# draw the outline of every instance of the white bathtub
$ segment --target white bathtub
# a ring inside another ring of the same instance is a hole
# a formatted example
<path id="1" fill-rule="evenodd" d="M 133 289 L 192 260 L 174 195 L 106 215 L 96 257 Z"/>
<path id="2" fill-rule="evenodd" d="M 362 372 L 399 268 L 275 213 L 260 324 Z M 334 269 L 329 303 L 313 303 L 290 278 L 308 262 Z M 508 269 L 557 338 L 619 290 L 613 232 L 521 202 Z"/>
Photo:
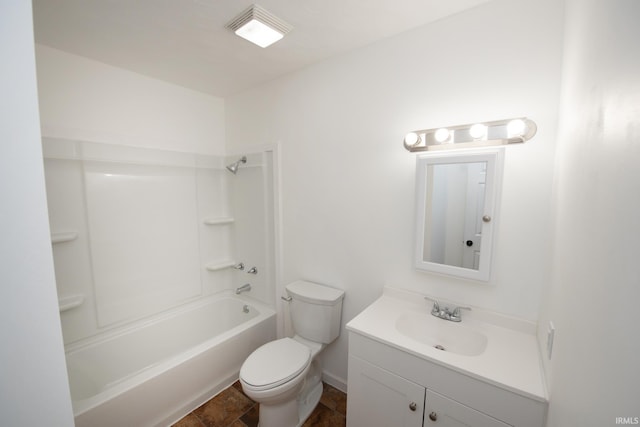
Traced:
<path id="1" fill-rule="evenodd" d="M 92 340 L 69 346 L 66 355 L 76 426 L 98 427 L 103 426 L 168 426 L 209 399 L 237 379 L 240 367 L 248 355 L 259 346 L 275 338 L 275 311 L 252 300 L 239 298 L 229 293 L 196 302 L 148 320 L 131 325 Z"/>

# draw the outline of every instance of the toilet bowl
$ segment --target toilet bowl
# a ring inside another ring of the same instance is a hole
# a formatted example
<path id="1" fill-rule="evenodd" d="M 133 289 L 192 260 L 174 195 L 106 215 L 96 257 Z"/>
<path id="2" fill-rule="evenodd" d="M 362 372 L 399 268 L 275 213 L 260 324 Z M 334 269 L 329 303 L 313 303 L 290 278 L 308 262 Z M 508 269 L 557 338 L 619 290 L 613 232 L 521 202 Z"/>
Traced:
<path id="1" fill-rule="evenodd" d="M 311 364 L 311 352 L 309 348 L 290 338 L 283 338 L 265 344 L 252 353 L 243 364 L 240 373 L 240 380 L 246 394 L 254 400 L 267 403 L 273 403 L 287 398 L 291 395 L 296 396 L 303 387 L 305 376 Z"/>
<path id="2" fill-rule="evenodd" d="M 246 395 L 260 404 L 259 411 L 259 427 L 299 427 L 308 417 L 319 401 L 322 393 L 321 368 L 316 357 L 328 343 L 332 342 L 339 335 L 341 308 L 344 291 L 309 282 L 297 281 L 285 287 L 290 298 L 292 322 L 296 335 L 292 338 L 282 338 L 265 344 L 253 352 L 244 362 L 240 371 L 240 382 Z"/>

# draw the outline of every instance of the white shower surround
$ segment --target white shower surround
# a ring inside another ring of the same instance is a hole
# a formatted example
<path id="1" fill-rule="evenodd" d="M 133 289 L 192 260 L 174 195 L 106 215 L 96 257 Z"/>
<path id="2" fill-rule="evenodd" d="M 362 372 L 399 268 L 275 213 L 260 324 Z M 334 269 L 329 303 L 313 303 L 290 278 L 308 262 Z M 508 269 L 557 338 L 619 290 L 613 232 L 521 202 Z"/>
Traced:
<path id="1" fill-rule="evenodd" d="M 245 154 L 249 160 L 234 177 L 224 167 L 232 158 L 63 139 L 44 138 L 43 149 L 56 276 L 67 363 L 76 425 L 164 425 L 179 419 L 237 379 L 241 363 L 258 346 L 276 337 L 276 315 L 272 306 L 276 264 L 274 206 L 274 147 Z M 229 268 L 241 260 L 259 272 L 255 275 Z M 246 283 L 252 283 L 252 291 L 239 297 L 232 290 Z"/>
<path id="2" fill-rule="evenodd" d="M 253 286 L 252 296 L 266 303 L 272 303 L 275 274 L 273 242 L 273 185 L 270 173 L 273 169 L 269 150 L 248 154 L 249 161 L 235 177 L 223 168 L 228 161 L 225 157 L 59 139 L 45 138 L 43 143 L 50 220 L 65 345 L 105 332 L 105 328 L 115 327 L 205 296 L 240 286 L 249 280 Z M 240 261 L 256 266 L 260 274 L 250 276 L 228 267 Z"/>

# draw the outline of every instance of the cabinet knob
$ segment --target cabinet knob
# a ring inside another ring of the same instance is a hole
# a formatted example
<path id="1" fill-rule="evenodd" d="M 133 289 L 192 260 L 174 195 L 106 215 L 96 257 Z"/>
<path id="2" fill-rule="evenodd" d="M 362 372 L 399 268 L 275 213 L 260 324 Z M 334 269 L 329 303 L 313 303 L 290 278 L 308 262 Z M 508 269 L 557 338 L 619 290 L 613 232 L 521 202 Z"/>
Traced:
<path id="1" fill-rule="evenodd" d="M 491 222 L 492 219 L 491 216 L 488 215 L 484 215 L 482 218 L 483 222 L 487 223 Z"/>
<path id="2" fill-rule="evenodd" d="M 409 409 L 412 411 L 416 411 L 417 407 L 417 404 L 415 402 L 411 402 L 409 406 Z"/>
<path id="3" fill-rule="evenodd" d="M 434 422 L 437 421 L 437 416 L 436 412 L 431 412 L 429 415 L 429 419 Z"/>

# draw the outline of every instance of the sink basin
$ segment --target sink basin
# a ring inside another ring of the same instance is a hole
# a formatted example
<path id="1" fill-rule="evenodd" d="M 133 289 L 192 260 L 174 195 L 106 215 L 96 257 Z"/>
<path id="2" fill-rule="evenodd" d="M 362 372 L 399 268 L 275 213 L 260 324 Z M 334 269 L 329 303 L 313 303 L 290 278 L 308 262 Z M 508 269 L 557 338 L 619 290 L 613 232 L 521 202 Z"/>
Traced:
<path id="1" fill-rule="evenodd" d="M 404 312 L 397 319 L 395 326 L 396 330 L 401 334 L 409 338 L 442 351 L 453 353 L 466 356 L 476 356 L 482 354 L 485 350 L 487 346 L 487 336 L 471 327 L 465 325 L 464 320 L 459 323 L 449 321 L 437 318 L 428 313 Z"/>

